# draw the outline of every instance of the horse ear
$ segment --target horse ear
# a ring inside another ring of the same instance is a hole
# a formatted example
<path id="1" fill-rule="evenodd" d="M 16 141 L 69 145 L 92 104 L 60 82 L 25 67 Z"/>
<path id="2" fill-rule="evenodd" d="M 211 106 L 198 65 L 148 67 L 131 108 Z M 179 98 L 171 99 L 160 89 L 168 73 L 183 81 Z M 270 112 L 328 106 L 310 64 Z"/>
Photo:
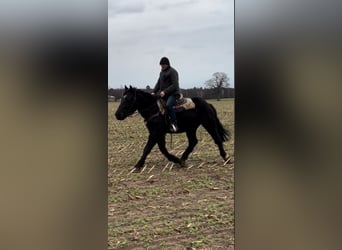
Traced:
<path id="1" fill-rule="evenodd" d="M 132 86 L 130 84 L 130 89 L 132 89 Z"/>
<path id="2" fill-rule="evenodd" d="M 125 84 L 125 90 L 128 90 L 127 86 Z"/>

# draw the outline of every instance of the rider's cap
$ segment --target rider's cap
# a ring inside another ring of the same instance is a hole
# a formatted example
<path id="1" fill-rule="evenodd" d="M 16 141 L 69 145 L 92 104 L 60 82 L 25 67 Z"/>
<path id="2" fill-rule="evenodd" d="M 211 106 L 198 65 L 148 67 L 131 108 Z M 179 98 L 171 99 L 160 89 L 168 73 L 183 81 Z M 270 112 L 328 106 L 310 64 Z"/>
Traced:
<path id="1" fill-rule="evenodd" d="M 160 65 L 165 64 L 165 65 L 169 65 L 170 67 L 170 63 L 168 58 L 166 57 L 162 57 L 160 61 Z"/>

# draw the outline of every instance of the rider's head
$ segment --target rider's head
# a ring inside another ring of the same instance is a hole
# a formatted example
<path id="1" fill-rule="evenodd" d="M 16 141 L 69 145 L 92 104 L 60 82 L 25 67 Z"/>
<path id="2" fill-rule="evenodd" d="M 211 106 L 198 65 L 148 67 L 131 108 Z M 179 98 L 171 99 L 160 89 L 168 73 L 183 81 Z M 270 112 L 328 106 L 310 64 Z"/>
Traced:
<path id="1" fill-rule="evenodd" d="M 162 70 L 163 70 L 167 69 L 170 65 L 169 59 L 166 57 L 162 57 L 160 61 L 160 63 Z"/>

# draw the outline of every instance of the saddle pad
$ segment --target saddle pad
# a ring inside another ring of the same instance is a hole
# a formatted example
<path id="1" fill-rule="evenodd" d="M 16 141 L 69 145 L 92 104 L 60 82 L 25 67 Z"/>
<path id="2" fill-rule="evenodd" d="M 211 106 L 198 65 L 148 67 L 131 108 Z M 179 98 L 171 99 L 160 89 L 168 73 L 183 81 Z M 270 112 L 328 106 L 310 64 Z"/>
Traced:
<path id="1" fill-rule="evenodd" d="M 195 104 L 192 100 L 191 98 L 180 98 L 182 99 L 178 100 L 174 107 L 175 111 L 178 112 L 190 109 L 194 109 L 195 108 Z M 165 101 L 161 99 L 160 98 L 157 102 L 160 112 L 162 115 L 166 114 Z"/>
<path id="2" fill-rule="evenodd" d="M 178 101 L 174 107 L 176 110 L 177 111 L 181 111 L 190 109 L 194 109 L 195 108 L 195 104 L 192 100 L 191 98 L 181 98 L 179 102 Z"/>
<path id="3" fill-rule="evenodd" d="M 158 99 L 157 102 L 157 104 L 159 108 L 161 114 L 164 115 L 166 113 L 165 102 L 164 100 L 160 99 Z"/>

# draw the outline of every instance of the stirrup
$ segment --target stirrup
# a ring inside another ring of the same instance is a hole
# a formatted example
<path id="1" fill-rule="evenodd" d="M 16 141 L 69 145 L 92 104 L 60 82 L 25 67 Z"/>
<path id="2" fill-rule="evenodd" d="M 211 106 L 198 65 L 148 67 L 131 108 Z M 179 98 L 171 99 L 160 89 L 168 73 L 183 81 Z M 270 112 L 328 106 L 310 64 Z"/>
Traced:
<path id="1" fill-rule="evenodd" d="M 170 125 L 171 129 L 172 132 L 177 132 L 178 130 L 177 125 L 173 123 L 171 123 L 171 127 Z"/>

